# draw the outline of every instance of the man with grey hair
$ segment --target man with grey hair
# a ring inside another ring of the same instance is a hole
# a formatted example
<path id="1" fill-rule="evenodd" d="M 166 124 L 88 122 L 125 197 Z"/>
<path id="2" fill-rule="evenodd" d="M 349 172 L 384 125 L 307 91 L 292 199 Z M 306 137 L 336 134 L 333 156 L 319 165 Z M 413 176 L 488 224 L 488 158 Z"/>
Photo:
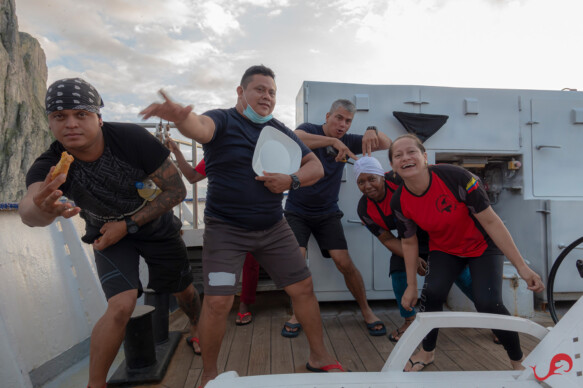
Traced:
<path id="1" fill-rule="evenodd" d="M 370 335 L 377 336 L 386 334 L 386 327 L 373 312 L 368 304 L 362 276 L 349 255 L 341 221 L 343 214 L 337 205 L 343 169 L 348 158 L 357 159 L 356 154 L 370 155 L 374 151 L 388 149 L 391 144 L 390 138 L 372 126 L 367 127 L 364 135 L 347 134 L 356 112 L 356 107 L 351 101 L 344 99 L 334 101 L 323 125 L 303 123 L 295 131 L 296 135 L 314 152 L 324 167 L 324 177 L 312 186 L 299 188 L 299 181 L 296 188 L 293 183 L 285 207 L 285 216 L 297 239 L 304 257 L 310 235 L 314 234 L 323 255 L 332 258 L 336 266 L 343 275 L 347 286 L 357 302 L 360 308 Z M 297 336 L 301 328 L 294 315 L 284 326 L 281 333 L 284 337 L 292 338 Z"/>

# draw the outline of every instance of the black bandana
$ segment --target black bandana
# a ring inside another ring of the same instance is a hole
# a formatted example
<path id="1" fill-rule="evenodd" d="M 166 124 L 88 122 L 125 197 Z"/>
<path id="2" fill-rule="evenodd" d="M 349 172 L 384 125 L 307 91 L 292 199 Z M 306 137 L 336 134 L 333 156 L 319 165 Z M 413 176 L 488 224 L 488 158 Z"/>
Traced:
<path id="1" fill-rule="evenodd" d="M 92 85 L 80 78 L 70 78 L 56 81 L 48 88 L 45 101 L 46 107 L 46 114 L 59 110 L 85 110 L 93 113 L 100 114 L 100 108 L 105 106 L 98 92 Z"/>

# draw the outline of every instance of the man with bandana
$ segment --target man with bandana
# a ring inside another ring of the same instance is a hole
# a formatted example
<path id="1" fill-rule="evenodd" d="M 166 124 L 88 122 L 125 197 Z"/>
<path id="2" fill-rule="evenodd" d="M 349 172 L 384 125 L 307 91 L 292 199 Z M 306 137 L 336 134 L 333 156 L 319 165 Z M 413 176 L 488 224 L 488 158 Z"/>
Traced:
<path id="1" fill-rule="evenodd" d="M 104 122 L 99 111 L 104 105 L 96 89 L 80 77 L 55 81 L 48 89 L 45 100 L 49 126 L 56 140 L 32 165 L 26 176 L 27 193 L 18 206 L 22 222 L 31 227 L 49 225 L 58 217 L 70 218 L 78 214 L 85 220 L 85 234 L 81 240 L 92 245 L 98 274 L 107 300 L 107 310 L 93 328 L 90 348 L 89 387 L 100 388 L 106 386 L 107 373 L 123 341 L 126 327 L 142 289 L 139 277 L 139 257 L 143 256 L 149 268 L 149 289 L 175 294 L 181 308 L 190 319 L 193 350 L 198 353 L 197 322 L 200 311 L 200 298 L 194 287 L 185 245 L 180 235 L 181 223 L 171 210 L 185 198 L 186 190 L 178 170 L 169 158 L 169 150 L 142 127 L 132 124 Z M 65 150 L 75 158 L 67 174 L 60 174 L 52 180 L 51 173 Z M 144 185 L 157 186 L 159 194 L 154 198 L 143 190 Z M 75 203 L 59 201 L 63 195 Z"/>
<path id="2" fill-rule="evenodd" d="M 153 103 L 141 112 L 145 120 L 153 115 L 174 122 L 181 133 L 203 145 L 208 184 L 205 214 L 205 227 L 203 256 L 204 296 L 200 327 L 203 367 L 202 386 L 218 375 L 217 360 L 226 327 L 226 320 L 232 306 L 246 253 L 250 252 L 270 276 L 277 286 L 284 289 L 290 296 L 298 319 L 304 327 L 310 348 L 310 353 L 306 369 L 317 372 L 345 371 L 326 349 L 323 340 L 322 323 L 317 299 L 314 294 L 311 275 L 294 236 L 283 216 L 282 201 L 284 191 L 313 184 L 323 176 L 322 166 L 313 153 L 282 123 L 271 116 L 276 104 L 276 88 L 273 71 L 262 65 L 247 68 L 236 90 L 237 102 L 235 107 L 228 109 L 214 109 L 199 115 L 194 113 L 191 106 L 185 107 L 172 101 L 162 92 L 164 103 Z M 302 156 L 300 169 L 291 175 L 265 172 L 258 177 L 252 169 L 252 159 L 260 133 L 267 126 L 273 127 L 296 142 L 301 150 Z"/>

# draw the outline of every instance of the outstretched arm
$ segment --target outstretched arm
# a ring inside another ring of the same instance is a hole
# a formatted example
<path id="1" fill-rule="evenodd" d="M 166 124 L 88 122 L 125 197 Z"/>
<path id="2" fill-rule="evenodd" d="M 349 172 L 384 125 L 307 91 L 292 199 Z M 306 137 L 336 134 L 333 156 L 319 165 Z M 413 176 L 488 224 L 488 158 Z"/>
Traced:
<path id="1" fill-rule="evenodd" d="M 524 260 L 514 242 L 508 230 L 500 218 L 494 211 L 490 205 L 488 208 L 474 215 L 497 246 L 516 268 L 519 274 L 526 282 L 529 289 L 535 292 L 541 292 L 545 288 L 540 276 L 530 269 Z"/>
<path id="2" fill-rule="evenodd" d="M 203 115 L 198 115 L 192 111 L 193 107 L 189 105 L 185 107 L 172 101 L 164 91 L 160 90 L 159 92 L 165 101 L 162 103 L 153 103 L 139 113 L 144 120 L 154 116 L 159 117 L 165 120 L 174 122 L 177 128 L 183 135 L 195 140 L 199 143 L 204 144 L 208 143 L 213 137 L 215 130 L 215 125 L 212 119 Z"/>

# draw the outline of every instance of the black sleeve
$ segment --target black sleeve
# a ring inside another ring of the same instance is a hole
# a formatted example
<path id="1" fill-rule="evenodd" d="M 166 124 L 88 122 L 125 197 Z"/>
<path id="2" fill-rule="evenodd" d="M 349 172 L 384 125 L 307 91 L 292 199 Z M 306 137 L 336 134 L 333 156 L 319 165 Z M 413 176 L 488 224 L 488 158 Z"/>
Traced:
<path id="1" fill-rule="evenodd" d="M 438 164 L 430 167 L 444 182 L 455 197 L 461 202 L 465 203 L 468 208 L 473 214 L 478 213 L 488 208 L 490 204 L 488 196 L 480 179 L 469 171 L 459 166 L 444 164 Z"/>
<path id="2" fill-rule="evenodd" d="M 378 237 L 382 232 L 382 228 L 373 221 L 370 217 L 367 212 L 367 201 L 368 201 L 367 197 L 363 195 L 359 201 L 357 209 L 357 212 L 361 220 L 365 226 L 374 236 Z"/>

